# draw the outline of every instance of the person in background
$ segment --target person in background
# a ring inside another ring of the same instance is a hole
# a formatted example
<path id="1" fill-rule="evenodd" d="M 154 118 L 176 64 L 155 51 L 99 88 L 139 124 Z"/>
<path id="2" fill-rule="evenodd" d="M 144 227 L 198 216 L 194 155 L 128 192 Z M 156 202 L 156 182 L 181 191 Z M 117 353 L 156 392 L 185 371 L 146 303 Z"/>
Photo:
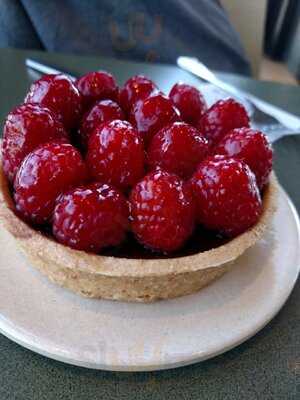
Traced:
<path id="1" fill-rule="evenodd" d="M 251 71 L 238 35 L 230 24 L 227 14 L 218 0 L 88 0 L 70 0 L 66 1 L 56 0 L 0 0 L 0 47 L 9 47 L 39 49 L 49 51 L 82 54 L 97 54 L 124 59 L 165 63 L 175 63 L 178 56 L 183 55 L 197 57 L 211 69 L 250 75 Z"/>

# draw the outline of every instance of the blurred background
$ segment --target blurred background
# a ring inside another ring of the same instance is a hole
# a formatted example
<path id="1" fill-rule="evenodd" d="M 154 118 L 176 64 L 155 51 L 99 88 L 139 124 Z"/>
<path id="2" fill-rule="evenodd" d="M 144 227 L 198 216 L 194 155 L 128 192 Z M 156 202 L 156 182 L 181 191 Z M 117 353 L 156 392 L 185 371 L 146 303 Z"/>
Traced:
<path id="1" fill-rule="evenodd" d="M 248 56 L 251 62 L 254 75 L 260 79 L 293 84 L 299 84 L 300 76 L 300 0 L 254 0 L 250 1 L 228 0 L 220 0 L 227 12 L 232 23 L 240 35 Z"/>
<path id="2" fill-rule="evenodd" d="M 0 47 L 36 49 L 58 52 L 99 55 L 122 59 L 175 64 L 177 56 L 184 55 L 196 56 L 212 69 L 244 75 L 251 75 L 259 79 L 268 80 L 297 85 L 300 79 L 300 0 L 294 0 L 151 0 L 91 0 L 87 1 L 79 0 L 0 0 Z"/>

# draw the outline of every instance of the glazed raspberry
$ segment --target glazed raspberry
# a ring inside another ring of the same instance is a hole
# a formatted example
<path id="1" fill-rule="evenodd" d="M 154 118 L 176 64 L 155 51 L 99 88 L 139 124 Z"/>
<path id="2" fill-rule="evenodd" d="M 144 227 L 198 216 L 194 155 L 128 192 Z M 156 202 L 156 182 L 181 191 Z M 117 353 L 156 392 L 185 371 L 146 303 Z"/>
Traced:
<path id="1" fill-rule="evenodd" d="M 56 239 L 61 243 L 79 250 L 98 252 L 103 248 L 109 246 L 115 246 L 121 243 L 125 237 L 129 222 L 128 202 L 120 192 L 107 184 L 94 183 L 71 190 L 57 199 L 56 205 L 53 216 L 53 233 Z"/>
<path id="2" fill-rule="evenodd" d="M 29 92 L 26 97 L 24 102 L 38 103 L 52 110 L 68 130 L 76 127 L 82 112 L 81 96 L 71 80 L 66 76 L 62 74 L 56 75 L 45 75 L 31 85 Z"/>
<path id="3" fill-rule="evenodd" d="M 54 140 L 59 140 L 68 141 L 68 135 L 63 126 L 54 116 L 50 110 L 37 104 L 26 103 L 17 107 L 9 113 L 4 124 L 2 150 L 2 155 L 3 169 L 10 182 L 12 182 L 22 161 L 26 155 L 42 143 Z"/>
<path id="4" fill-rule="evenodd" d="M 214 150 L 214 153 L 240 159 L 249 165 L 250 168 L 255 175 L 258 187 L 262 189 L 268 181 L 269 175 L 272 169 L 273 152 L 270 144 L 266 136 L 262 132 L 248 128 L 238 128 L 229 132 L 223 137 Z"/>
<path id="5" fill-rule="evenodd" d="M 167 252 L 171 252 L 180 249 L 193 232 L 195 212 L 192 195 L 188 187 L 185 186 L 182 180 L 175 175 L 162 171 L 158 171 L 149 174 L 140 181 L 131 192 L 130 201 L 132 225 L 133 232 L 137 238 L 143 245 L 156 251 Z"/>
<path id="6" fill-rule="evenodd" d="M 117 188 L 126 189 L 134 185 L 144 174 L 144 150 L 142 141 L 137 131 L 126 121 L 115 120 L 108 123 L 103 124 L 96 128 L 89 140 L 86 160 L 91 175 L 97 180 L 115 185 Z"/>
<path id="7" fill-rule="evenodd" d="M 260 195 L 254 175 L 247 164 L 239 160 L 222 156 L 213 156 L 202 162 L 198 167 L 196 172 L 191 179 L 191 187 L 193 191 L 197 206 L 198 221 L 209 229 L 218 231 L 227 236 L 235 236 L 245 231 L 257 222 L 262 210 L 262 203 Z"/>
<path id="8" fill-rule="evenodd" d="M 101 100 L 96 103 L 84 116 L 81 122 L 79 130 L 80 139 L 83 146 L 86 147 L 88 142 L 89 137 L 96 127 L 102 123 L 109 122 L 116 119 L 123 120 L 125 119 L 125 115 L 119 105 L 115 102 L 111 100 Z"/>
<path id="9" fill-rule="evenodd" d="M 180 119 L 179 111 L 175 108 L 170 99 L 160 93 L 152 95 L 144 100 L 137 102 L 133 108 L 131 113 L 130 120 L 137 129 L 142 136 L 146 144 L 148 144 L 154 135 L 163 127 L 172 122 L 179 121 Z"/>
<path id="10" fill-rule="evenodd" d="M 198 128 L 206 137 L 211 145 L 215 145 L 227 132 L 235 128 L 245 127 L 249 127 L 249 118 L 245 109 L 241 104 L 232 99 L 225 100 L 221 100 L 217 102 L 208 109 L 201 119 L 199 123 Z"/>
<path id="11" fill-rule="evenodd" d="M 195 170 L 197 165 L 204 159 L 208 152 L 208 143 L 204 136 L 192 126 L 182 122 L 176 122 L 161 129 L 153 138 L 148 149 L 148 158 L 149 166 L 153 169 L 157 167 L 161 168 L 169 172 L 174 173 L 183 178 L 189 178 Z"/>
<path id="12" fill-rule="evenodd" d="M 158 90 L 157 86 L 155 85 L 153 81 L 142 75 L 138 75 L 132 77 L 126 81 L 123 87 L 120 92 L 119 98 L 120 104 L 123 110 L 128 114 L 135 103 L 139 100 L 145 99 L 147 97 Z"/>
<path id="13" fill-rule="evenodd" d="M 59 194 L 73 186 L 81 184 L 86 180 L 87 174 L 85 165 L 79 152 L 70 144 L 63 143 L 49 142 L 38 147 L 26 156 L 21 165 L 17 173 L 14 184 L 16 208 L 23 218 L 34 223 L 40 224 L 49 221 L 54 208 L 56 198 Z"/>
<path id="14" fill-rule="evenodd" d="M 176 83 L 172 88 L 169 94 L 169 97 L 180 112 L 182 119 L 186 122 L 192 125 L 197 126 L 201 117 L 207 109 L 207 106 L 204 98 L 200 91 L 194 87 L 190 85 L 182 83 Z"/>
<path id="15" fill-rule="evenodd" d="M 109 99 L 117 101 L 119 91 L 114 77 L 109 73 L 105 71 L 94 71 L 96 72 L 91 72 L 84 75 L 75 82 L 75 84 L 82 96 L 85 109 L 89 108 L 91 106 L 98 100 Z"/>

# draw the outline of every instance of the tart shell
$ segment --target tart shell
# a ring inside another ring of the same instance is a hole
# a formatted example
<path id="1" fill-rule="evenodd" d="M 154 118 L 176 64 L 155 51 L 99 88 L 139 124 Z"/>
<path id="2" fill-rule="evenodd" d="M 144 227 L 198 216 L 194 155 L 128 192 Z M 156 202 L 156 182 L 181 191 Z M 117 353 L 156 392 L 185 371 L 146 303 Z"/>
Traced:
<path id="1" fill-rule="evenodd" d="M 271 175 L 270 181 L 264 192 L 263 199 L 263 212 L 258 222 L 252 228 L 223 245 L 210 250 L 192 255 L 175 258 L 163 259 L 132 259 L 98 255 L 72 249 L 61 244 L 29 226 L 16 215 L 7 180 L 1 167 L 0 170 L 0 220 L 2 225 L 14 238 L 33 266 L 44 274 L 53 282 L 86 297 L 137 302 L 152 302 L 156 300 L 174 298 L 195 292 L 222 276 L 233 264 L 236 259 L 259 240 L 267 226 L 276 207 L 277 180 L 274 174 Z"/>

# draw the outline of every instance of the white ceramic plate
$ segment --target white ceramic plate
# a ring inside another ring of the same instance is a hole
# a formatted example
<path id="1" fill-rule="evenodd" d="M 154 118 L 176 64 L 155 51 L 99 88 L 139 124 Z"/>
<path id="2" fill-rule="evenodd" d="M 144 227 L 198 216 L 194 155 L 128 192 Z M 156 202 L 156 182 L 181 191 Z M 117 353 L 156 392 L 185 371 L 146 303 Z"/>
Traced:
<path id="1" fill-rule="evenodd" d="M 297 279 L 300 263 L 299 240 L 299 224 L 296 212 L 285 194 L 281 190 L 278 210 L 275 215 L 273 223 L 263 240 L 245 253 L 236 263 L 233 269 L 213 284 L 196 294 L 177 299 L 149 304 L 131 304 L 106 301 L 85 299 L 54 285 L 33 269 L 16 249 L 13 239 L 4 231 L 0 230 L 0 332 L 20 344 L 36 352 L 64 362 L 97 369 L 118 370 L 154 370 L 180 366 L 207 359 L 230 349 L 252 336 L 266 324 L 279 310 L 287 299 Z"/>

